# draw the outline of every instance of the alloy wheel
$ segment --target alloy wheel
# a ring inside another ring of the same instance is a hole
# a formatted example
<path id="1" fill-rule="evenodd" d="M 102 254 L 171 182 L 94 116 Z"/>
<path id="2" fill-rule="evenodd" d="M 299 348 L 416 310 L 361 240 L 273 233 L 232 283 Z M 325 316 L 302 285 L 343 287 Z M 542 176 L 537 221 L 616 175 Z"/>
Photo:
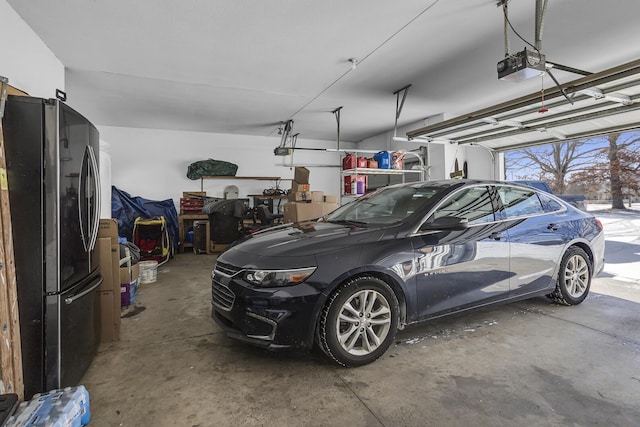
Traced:
<path id="1" fill-rule="evenodd" d="M 565 285 L 566 290 L 572 297 L 577 298 L 581 297 L 586 290 L 589 282 L 589 267 L 586 260 L 580 255 L 576 254 L 571 257 L 566 264 L 564 275 Z"/>
<path id="2" fill-rule="evenodd" d="M 382 294 L 375 290 L 368 289 L 359 291 L 353 294 L 341 307 L 336 325 L 336 333 L 340 346 L 347 352 L 353 355 L 366 355 L 377 349 L 385 339 L 389 333 L 392 321 L 391 309 L 388 301 Z"/>

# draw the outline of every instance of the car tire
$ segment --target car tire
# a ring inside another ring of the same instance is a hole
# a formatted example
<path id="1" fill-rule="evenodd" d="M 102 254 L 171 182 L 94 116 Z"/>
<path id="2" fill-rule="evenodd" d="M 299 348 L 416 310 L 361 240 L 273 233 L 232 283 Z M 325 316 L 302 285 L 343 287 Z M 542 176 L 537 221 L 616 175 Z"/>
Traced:
<path id="1" fill-rule="evenodd" d="M 558 304 L 567 305 L 576 305 L 581 303 L 587 297 L 590 287 L 592 276 L 592 267 L 590 259 L 584 250 L 578 247 L 572 246 L 565 253 L 560 263 L 556 288 L 553 293 L 547 295 Z"/>
<path id="2" fill-rule="evenodd" d="M 327 356 L 340 365 L 348 367 L 361 366 L 372 362 L 380 357 L 389 347 L 393 341 L 397 330 L 399 315 L 399 304 L 396 295 L 387 283 L 380 279 L 370 276 L 361 276 L 348 281 L 331 294 L 322 310 L 317 328 L 316 338 L 320 347 Z"/>

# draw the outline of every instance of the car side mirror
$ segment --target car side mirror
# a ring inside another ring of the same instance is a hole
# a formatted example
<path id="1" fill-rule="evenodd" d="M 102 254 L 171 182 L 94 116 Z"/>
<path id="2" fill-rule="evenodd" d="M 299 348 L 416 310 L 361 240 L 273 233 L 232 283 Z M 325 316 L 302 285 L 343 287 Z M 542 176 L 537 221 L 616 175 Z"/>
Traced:
<path id="1" fill-rule="evenodd" d="M 468 218 L 460 218 L 452 216 L 444 216 L 428 222 L 425 222 L 421 228 L 421 231 L 446 230 L 465 230 L 468 226 Z"/>

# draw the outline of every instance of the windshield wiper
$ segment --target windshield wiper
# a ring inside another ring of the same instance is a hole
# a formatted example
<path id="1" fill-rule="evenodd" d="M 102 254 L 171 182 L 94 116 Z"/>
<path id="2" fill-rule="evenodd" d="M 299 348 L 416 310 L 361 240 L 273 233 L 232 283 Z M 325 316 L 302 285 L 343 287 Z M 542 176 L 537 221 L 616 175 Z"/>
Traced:
<path id="1" fill-rule="evenodd" d="M 352 220 L 331 220 L 327 222 L 329 222 L 337 224 L 340 224 L 353 225 L 367 227 L 368 223 L 360 221 Z"/>

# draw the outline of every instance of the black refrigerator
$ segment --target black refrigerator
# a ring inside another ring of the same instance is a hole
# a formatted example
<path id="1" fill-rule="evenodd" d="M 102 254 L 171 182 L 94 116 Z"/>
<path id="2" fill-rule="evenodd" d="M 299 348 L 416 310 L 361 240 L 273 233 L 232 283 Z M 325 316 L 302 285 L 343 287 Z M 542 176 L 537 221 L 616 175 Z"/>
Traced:
<path id="1" fill-rule="evenodd" d="M 27 97 L 8 96 L 3 123 L 15 257 L 25 391 L 26 400 L 36 393 L 78 384 L 97 351 L 100 335 L 100 322 L 97 310 L 97 289 L 102 282 L 97 255 L 94 250 L 98 232 L 100 189 L 98 168 L 99 132 L 87 119 L 59 100 Z"/>

